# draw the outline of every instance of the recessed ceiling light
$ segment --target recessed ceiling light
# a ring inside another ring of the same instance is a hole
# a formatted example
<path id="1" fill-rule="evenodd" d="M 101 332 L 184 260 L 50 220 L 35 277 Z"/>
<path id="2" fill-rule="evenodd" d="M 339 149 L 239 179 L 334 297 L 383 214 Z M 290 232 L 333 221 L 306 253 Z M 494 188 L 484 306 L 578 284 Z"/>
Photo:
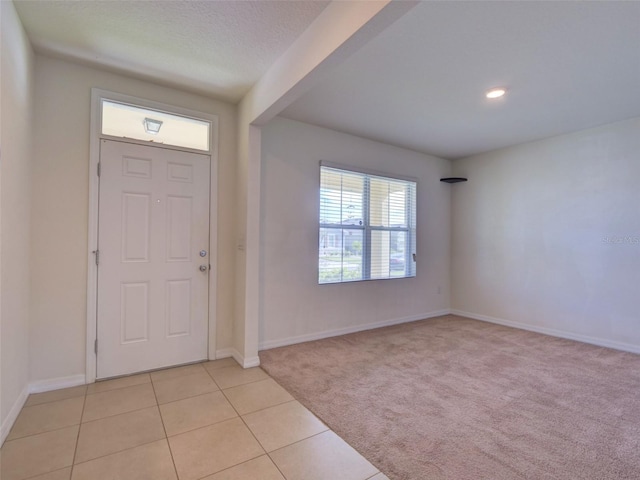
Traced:
<path id="1" fill-rule="evenodd" d="M 502 87 L 497 87 L 495 88 L 489 89 L 486 93 L 486 97 L 490 99 L 500 98 L 500 97 L 504 96 L 506 92 L 506 88 Z"/>

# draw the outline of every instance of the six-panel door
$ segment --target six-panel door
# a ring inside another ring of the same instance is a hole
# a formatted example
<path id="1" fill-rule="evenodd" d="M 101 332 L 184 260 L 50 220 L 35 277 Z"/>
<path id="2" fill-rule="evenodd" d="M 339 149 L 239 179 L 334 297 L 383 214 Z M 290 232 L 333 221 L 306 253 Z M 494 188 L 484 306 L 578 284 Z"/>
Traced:
<path id="1" fill-rule="evenodd" d="M 100 153 L 101 171 L 100 181 L 98 246 L 100 253 L 98 269 L 98 304 L 97 327 L 98 337 L 97 378 L 104 378 L 207 359 L 209 251 L 209 198 L 210 156 L 115 141 L 102 140 Z"/>

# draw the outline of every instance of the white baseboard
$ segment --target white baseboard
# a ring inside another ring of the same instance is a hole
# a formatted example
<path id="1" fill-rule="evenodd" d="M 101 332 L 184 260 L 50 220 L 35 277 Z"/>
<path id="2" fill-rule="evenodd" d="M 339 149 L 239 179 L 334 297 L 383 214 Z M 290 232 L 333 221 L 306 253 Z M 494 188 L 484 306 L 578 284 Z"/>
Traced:
<path id="1" fill-rule="evenodd" d="M 255 357 L 250 357 L 244 358 L 243 365 L 244 368 L 249 368 L 256 367 L 260 366 L 260 360 L 258 356 L 253 356 Z"/>
<path id="2" fill-rule="evenodd" d="M 374 323 L 354 326 L 301 335 L 282 339 L 265 341 L 260 343 L 259 350 L 266 350 L 279 347 L 327 338 L 394 325 L 446 315 L 450 313 L 449 309 L 442 310 L 405 317 L 382 321 Z"/>
<path id="3" fill-rule="evenodd" d="M 487 322 L 520 329 L 557 337 L 578 341 L 598 346 L 605 347 L 632 353 L 640 354 L 640 346 L 621 342 L 588 336 L 551 328 L 532 325 L 514 321 L 497 318 L 479 314 L 452 309 L 451 314 Z"/>
<path id="4" fill-rule="evenodd" d="M 84 374 L 80 374 L 69 376 L 50 379 L 33 382 L 29 384 L 29 393 L 40 393 L 65 388 L 73 387 L 83 385 L 86 383 L 86 378 Z"/>
<path id="5" fill-rule="evenodd" d="M 4 442 L 15 422 L 27 399 L 29 395 L 29 386 L 27 385 L 22 391 L 14 403 L 7 416 L 2 422 L 0 426 L 0 448 Z"/>
<path id="6" fill-rule="evenodd" d="M 234 348 L 228 348 L 226 349 L 221 349 L 216 351 L 216 359 L 232 357 L 244 368 L 256 367 L 260 365 L 260 360 L 258 356 L 246 358 L 242 355 Z"/>
<path id="7" fill-rule="evenodd" d="M 214 358 L 210 358 L 210 360 L 214 360 L 226 358 L 233 357 L 233 349 L 229 348 L 225 348 L 227 349 L 220 349 L 215 351 L 215 356 Z"/>

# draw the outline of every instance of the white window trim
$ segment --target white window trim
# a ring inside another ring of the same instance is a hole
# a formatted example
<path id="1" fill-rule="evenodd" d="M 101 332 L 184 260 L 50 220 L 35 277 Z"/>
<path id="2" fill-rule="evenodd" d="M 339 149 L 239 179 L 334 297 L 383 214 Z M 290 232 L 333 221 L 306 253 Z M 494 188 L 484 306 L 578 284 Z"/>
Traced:
<path id="1" fill-rule="evenodd" d="M 87 318 L 85 383 L 92 383 L 96 380 L 97 368 L 97 356 L 94 349 L 97 338 L 97 267 L 95 261 L 95 252 L 98 240 L 98 211 L 99 189 L 98 166 L 100 158 L 100 140 L 105 139 L 153 147 L 209 155 L 211 163 L 210 204 L 210 242 L 209 247 L 211 270 L 209 284 L 208 337 L 208 359 L 216 359 L 217 253 L 217 193 L 218 149 L 218 116 L 149 100 L 92 87 L 91 93 L 89 176 L 89 188 L 87 270 Z M 141 107 L 205 121 L 211 124 L 208 151 L 154 143 L 146 141 L 112 136 L 102 134 L 102 117 L 101 113 L 102 99 Z"/>
<path id="2" fill-rule="evenodd" d="M 415 201 L 413 207 L 417 213 L 417 201 L 418 179 L 414 177 L 404 176 L 378 171 L 371 169 L 350 166 L 330 161 L 320 160 L 320 173 L 324 167 L 352 172 L 356 174 L 367 175 L 414 183 L 415 185 Z M 320 232 L 322 228 L 331 228 L 344 230 L 348 229 L 363 230 L 363 240 L 369 247 L 364 249 L 368 252 L 370 249 L 370 240 L 369 236 L 371 231 L 400 231 L 407 232 L 407 237 L 410 237 L 411 227 L 405 228 L 370 226 L 367 221 L 361 226 L 357 225 L 337 226 L 333 224 L 325 224 L 318 222 L 318 233 L 317 238 L 320 239 Z M 337 282 L 319 282 L 320 271 L 318 259 L 316 263 L 317 269 L 316 280 L 318 285 L 334 285 L 374 281 L 398 280 L 403 279 L 411 279 L 417 277 L 417 264 L 413 275 L 400 277 L 369 278 L 371 258 L 368 255 L 363 257 L 363 276 L 368 277 L 357 280 L 344 280 Z M 414 242 L 411 245 L 411 249 L 406 253 L 407 261 L 411 261 L 416 262 L 417 254 L 417 217 L 416 223 L 412 228 L 416 230 Z M 368 220 L 369 212 L 368 201 L 363 203 L 364 215 Z M 317 242 L 318 248 L 316 258 L 319 259 L 319 242 Z M 411 254 L 412 249 L 415 253 Z"/>
<path id="3" fill-rule="evenodd" d="M 372 169 L 363 168 L 350 166 L 339 163 L 329 161 L 321 160 L 320 163 L 320 167 L 325 167 L 348 171 L 359 174 L 364 174 L 382 177 L 404 181 L 411 182 L 418 184 L 418 179 L 415 177 L 405 176 L 379 171 Z"/>

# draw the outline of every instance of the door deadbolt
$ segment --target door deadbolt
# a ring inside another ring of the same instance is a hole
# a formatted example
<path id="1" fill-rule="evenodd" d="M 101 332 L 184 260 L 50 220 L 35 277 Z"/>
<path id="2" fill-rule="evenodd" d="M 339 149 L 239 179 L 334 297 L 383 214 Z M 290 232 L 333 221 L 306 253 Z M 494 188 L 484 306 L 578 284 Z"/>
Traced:
<path id="1" fill-rule="evenodd" d="M 205 250 L 201 250 L 199 253 L 199 254 L 201 257 L 205 257 L 207 255 L 207 251 Z"/>

